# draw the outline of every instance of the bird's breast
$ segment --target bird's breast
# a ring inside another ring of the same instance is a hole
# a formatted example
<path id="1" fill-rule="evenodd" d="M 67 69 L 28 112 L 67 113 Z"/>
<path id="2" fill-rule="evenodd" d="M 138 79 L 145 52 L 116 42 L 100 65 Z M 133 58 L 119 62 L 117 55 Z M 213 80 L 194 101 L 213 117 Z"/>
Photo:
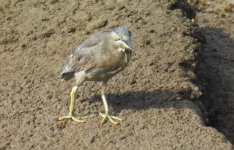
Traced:
<path id="1" fill-rule="evenodd" d="M 125 52 L 117 52 L 117 51 L 114 53 L 112 53 L 108 55 L 106 55 L 99 59 L 99 61 L 97 61 L 93 68 L 87 71 L 89 80 L 100 81 L 108 80 L 116 74 L 120 72 L 126 67 L 129 62 L 131 57 L 131 53 Z"/>

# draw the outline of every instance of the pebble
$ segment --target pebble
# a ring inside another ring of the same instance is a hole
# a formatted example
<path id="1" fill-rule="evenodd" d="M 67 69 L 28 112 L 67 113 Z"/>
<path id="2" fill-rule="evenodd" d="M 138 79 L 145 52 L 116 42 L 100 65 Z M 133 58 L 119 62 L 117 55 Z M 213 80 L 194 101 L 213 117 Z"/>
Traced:
<path id="1" fill-rule="evenodd" d="M 97 20 L 92 22 L 92 24 L 88 24 L 86 29 L 88 30 L 99 29 L 106 26 L 108 22 L 106 19 L 101 18 Z"/>

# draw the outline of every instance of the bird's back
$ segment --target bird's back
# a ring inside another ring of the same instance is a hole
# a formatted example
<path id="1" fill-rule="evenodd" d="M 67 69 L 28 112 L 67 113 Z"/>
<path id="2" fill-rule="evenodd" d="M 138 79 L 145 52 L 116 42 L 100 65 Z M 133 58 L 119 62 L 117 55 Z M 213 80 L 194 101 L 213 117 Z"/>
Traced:
<path id="1" fill-rule="evenodd" d="M 116 55 L 115 50 L 116 48 L 112 45 L 111 47 L 109 43 L 110 42 L 111 38 L 112 31 L 104 31 L 92 35 L 78 46 L 74 52 L 69 57 L 68 63 L 65 65 L 63 70 L 61 74 L 62 79 L 67 80 L 68 80 L 74 76 L 74 73 L 81 71 L 84 71 L 90 74 L 92 80 L 103 80 L 100 78 L 108 78 L 108 72 L 112 72 L 116 70 L 117 69 L 121 68 L 123 65 L 122 61 L 124 56 L 120 53 Z"/>
<path id="2" fill-rule="evenodd" d="M 85 64 L 89 63 L 88 62 L 91 58 L 92 53 L 94 53 L 96 45 L 97 46 L 100 42 L 102 37 L 109 33 L 105 31 L 106 32 L 100 32 L 92 35 L 80 44 L 70 56 L 69 55 L 68 61 L 64 66 L 64 67 L 61 73 L 61 78 L 64 80 L 68 80 L 74 76 L 74 73 L 78 71 L 83 69 Z"/>

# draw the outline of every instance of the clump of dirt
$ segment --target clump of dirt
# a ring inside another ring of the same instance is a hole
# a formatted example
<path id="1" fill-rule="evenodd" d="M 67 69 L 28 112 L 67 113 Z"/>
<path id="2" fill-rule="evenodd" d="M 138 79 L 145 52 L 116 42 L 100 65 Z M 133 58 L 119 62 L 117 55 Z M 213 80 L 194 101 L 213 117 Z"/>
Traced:
<path id="1" fill-rule="evenodd" d="M 231 145 L 222 134 L 213 128 L 205 126 L 202 118 L 203 114 L 194 102 L 202 93 L 199 87 L 191 81 L 198 79 L 194 72 L 197 64 L 197 52 L 201 50 L 201 45 L 198 38 L 199 30 L 193 19 L 189 19 L 186 12 L 192 12 L 183 0 L 140 1 L 122 0 L 111 1 L 89 0 L 80 2 L 75 0 L 68 1 L 62 0 L 51 0 L 47 1 L 27 0 L 23 1 L 17 0 L 15 1 L 4 1 L 0 7 L 0 20 L 1 26 L 0 33 L 0 69 L 0 85 L 0 121 L 0 149 L 114 149 L 220 149 L 231 149 Z M 126 69 L 111 80 L 108 84 L 108 99 L 113 113 L 125 119 L 120 125 L 114 126 L 109 123 L 102 125 L 97 113 L 104 109 L 97 91 L 101 88 L 97 83 L 89 82 L 84 83 L 79 89 L 79 94 L 76 100 L 76 114 L 89 115 L 86 123 L 80 124 L 71 121 L 65 122 L 58 122 L 55 118 L 65 115 L 68 110 L 67 103 L 70 91 L 74 81 L 70 81 L 66 83 L 60 83 L 59 75 L 66 58 L 78 45 L 82 41 L 91 34 L 99 31 L 120 25 L 128 26 L 132 30 L 134 41 L 144 42 L 145 46 L 138 48 L 129 65 Z"/>

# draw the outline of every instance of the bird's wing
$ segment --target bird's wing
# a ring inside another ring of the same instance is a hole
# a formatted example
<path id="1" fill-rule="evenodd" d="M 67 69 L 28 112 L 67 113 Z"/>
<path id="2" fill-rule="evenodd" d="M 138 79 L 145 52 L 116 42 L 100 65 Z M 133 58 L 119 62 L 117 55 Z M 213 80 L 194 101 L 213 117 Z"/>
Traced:
<path id="1" fill-rule="evenodd" d="M 87 70 L 95 66 L 92 65 L 95 65 L 95 58 L 96 60 L 97 56 L 100 56 L 102 51 L 100 48 L 104 48 L 102 46 L 104 38 L 111 34 L 111 31 L 103 31 L 92 35 L 78 46 L 75 50 L 73 54 L 70 55 L 68 62 L 64 67 L 62 74 L 64 73 L 71 72 L 76 72 L 84 70 Z"/>

